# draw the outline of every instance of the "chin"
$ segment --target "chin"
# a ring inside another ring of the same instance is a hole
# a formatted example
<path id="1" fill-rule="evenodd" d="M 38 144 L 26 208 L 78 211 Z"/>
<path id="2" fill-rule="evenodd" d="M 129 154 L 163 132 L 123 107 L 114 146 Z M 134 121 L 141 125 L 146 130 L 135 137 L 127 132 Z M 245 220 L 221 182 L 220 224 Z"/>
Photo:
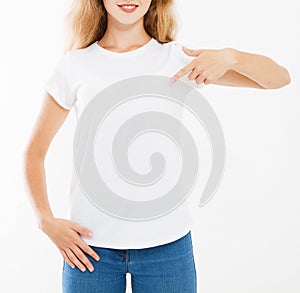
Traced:
<path id="1" fill-rule="evenodd" d="M 132 15 L 129 14 L 127 15 L 122 12 L 113 10 L 110 14 L 110 17 L 115 18 L 113 19 L 121 24 L 128 25 L 138 22 L 141 19 L 143 19 L 144 14 L 139 11 L 138 15 L 133 13 Z M 146 11 L 145 12 L 146 14 Z"/>
<path id="2" fill-rule="evenodd" d="M 115 18 L 115 20 L 121 24 L 126 25 L 130 25 L 135 23 L 141 19 L 139 18 L 126 18 L 128 19 L 120 18 Z"/>

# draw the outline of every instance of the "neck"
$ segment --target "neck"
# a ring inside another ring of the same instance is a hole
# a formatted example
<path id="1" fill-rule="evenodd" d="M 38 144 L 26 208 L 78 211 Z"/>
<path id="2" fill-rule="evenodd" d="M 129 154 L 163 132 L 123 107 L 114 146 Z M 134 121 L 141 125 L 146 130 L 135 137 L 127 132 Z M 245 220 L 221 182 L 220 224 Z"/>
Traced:
<path id="1" fill-rule="evenodd" d="M 111 48 L 125 49 L 135 46 L 140 46 L 150 41 L 151 37 L 145 30 L 143 24 L 143 18 L 139 19 L 136 23 L 130 24 L 123 24 L 118 22 L 112 18 L 108 15 L 106 32 L 98 43 L 103 47 Z"/>

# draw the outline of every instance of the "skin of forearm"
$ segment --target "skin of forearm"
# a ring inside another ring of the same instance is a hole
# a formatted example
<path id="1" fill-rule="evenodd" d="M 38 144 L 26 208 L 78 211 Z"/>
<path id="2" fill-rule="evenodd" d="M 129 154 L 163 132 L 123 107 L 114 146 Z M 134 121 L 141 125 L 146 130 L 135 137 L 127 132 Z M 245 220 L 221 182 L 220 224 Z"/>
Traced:
<path id="1" fill-rule="evenodd" d="M 23 169 L 25 180 L 25 185 L 27 193 L 37 219 L 38 228 L 41 229 L 44 222 L 53 216 L 49 203 L 47 193 L 45 172 L 44 163 L 44 158 L 42 158 L 29 151 L 24 153 L 23 160 Z"/>
<path id="2" fill-rule="evenodd" d="M 235 56 L 235 62 L 232 64 L 231 69 L 240 73 L 252 79 L 265 88 L 272 89 L 279 88 L 289 83 L 290 83 L 290 78 L 289 73 L 285 67 L 281 66 L 269 57 L 262 55 L 240 51 L 234 48 L 230 48 Z"/>

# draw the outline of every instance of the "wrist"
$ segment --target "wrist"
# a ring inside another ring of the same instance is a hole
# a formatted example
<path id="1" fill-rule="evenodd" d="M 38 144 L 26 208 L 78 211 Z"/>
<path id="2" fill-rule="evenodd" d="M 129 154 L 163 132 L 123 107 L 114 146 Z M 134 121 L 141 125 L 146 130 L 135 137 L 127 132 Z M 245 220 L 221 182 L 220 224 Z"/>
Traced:
<path id="1" fill-rule="evenodd" d="M 38 228 L 42 230 L 43 232 L 45 229 L 45 228 L 49 222 L 51 222 L 54 218 L 54 216 L 52 215 L 45 215 L 41 216 L 38 220 Z"/>

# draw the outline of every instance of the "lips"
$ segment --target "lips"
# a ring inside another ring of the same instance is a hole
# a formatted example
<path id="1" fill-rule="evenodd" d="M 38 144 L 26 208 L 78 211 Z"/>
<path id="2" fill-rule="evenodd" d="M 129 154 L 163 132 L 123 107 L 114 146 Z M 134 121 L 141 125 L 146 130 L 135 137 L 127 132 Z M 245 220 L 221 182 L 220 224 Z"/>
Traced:
<path id="1" fill-rule="evenodd" d="M 133 12 L 137 9 L 138 5 L 136 4 L 131 4 L 125 3 L 127 4 L 118 4 L 117 6 L 124 12 L 129 13 Z"/>
<path id="2" fill-rule="evenodd" d="M 132 7 L 133 6 L 138 7 L 138 5 L 136 4 L 129 4 L 126 3 L 122 4 L 117 4 L 117 6 L 122 7 L 123 6 L 127 6 Z"/>

